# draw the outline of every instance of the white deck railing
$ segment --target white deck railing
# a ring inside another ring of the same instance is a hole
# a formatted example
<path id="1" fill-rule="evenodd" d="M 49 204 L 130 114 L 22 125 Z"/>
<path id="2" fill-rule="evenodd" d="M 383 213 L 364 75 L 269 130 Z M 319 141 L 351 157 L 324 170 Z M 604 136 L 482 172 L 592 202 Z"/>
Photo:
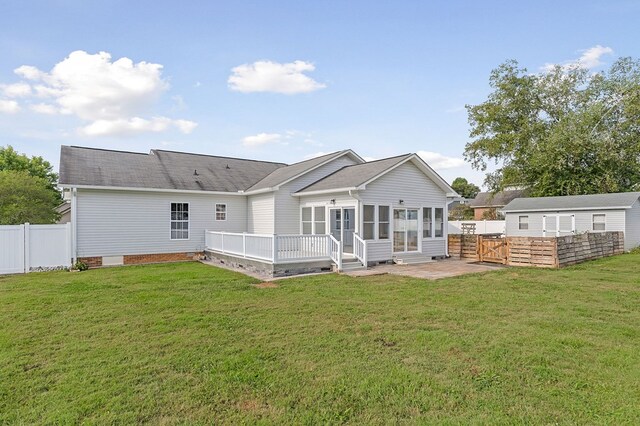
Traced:
<path id="1" fill-rule="evenodd" d="M 209 250 L 240 257 L 267 261 L 273 263 L 283 263 L 329 259 L 336 263 L 338 270 L 342 270 L 342 243 L 330 235 L 282 235 L 235 233 L 212 231 L 205 231 L 205 246 Z M 354 240 L 357 252 L 356 256 L 362 261 L 366 261 L 366 242 L 357 236 Z"/>
<path id="2" fill-rule="evenodd" d="M 366 241 L 361 238 L 358 234 L 354 233 L 353 238 L 354 246 L 353 248 L 355 257 L 364 265 L 367 266 L 367 250 Z"/>

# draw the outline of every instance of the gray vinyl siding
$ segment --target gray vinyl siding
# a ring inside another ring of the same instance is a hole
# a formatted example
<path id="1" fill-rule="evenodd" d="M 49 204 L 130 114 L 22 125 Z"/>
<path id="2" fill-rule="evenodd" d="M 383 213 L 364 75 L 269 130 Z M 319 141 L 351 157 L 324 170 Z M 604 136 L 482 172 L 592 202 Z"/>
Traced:
<path id="1" fill-rule="evenodd" d="M 128 191 L 90 190 L 78 190 L 77 203 L 77 248 L 79 257 L 186 252 L 204 250 L 204 233 L 207 229 L 234 232 L 246 232 L 246 197 L 237 196 Z M 188 240 L 170 240 L 170 206 L 172 202 L 189 202 L 190 227 Z M 227 207 L 227 221 L 215 221 L 215 203 L 225 203 Z"/>
<path id="2" fill-rule="evenodd" d="M 356 162 L 348 156 L 344 155 L 282 186 L 275 193 L 275 233 L 280 234 L 296 234 L 300 233 L 300 202 L 299 197 L 295 197 L 291 195 L 314 182 L 346 166 L 356 164 Z"/>
<path id="3" fill-rule="evenodd" d="M 366 189 L 359 192 L 362 204 L 383 205 L 388 205 L 392 208 L 418 208 L 418 233 L 422 237 L 422 207 L 444 208 L 444 233 L 442 238 L 422 238 L 422 254 L 429 256 L 443 256 L 447 254 L 446 246 L 447 232 L 447 202 L 446 193 L 411 162 L 407 162 L 399 166 L 367 185 Z M 375 253 L 373 260 L 388 260 L 393 257 L 392 248 L 392 240 L 368 240 L 368 255 Z M 393 220 L 391 217 L 390 230 L 390 235 L 393 239 Z M 399 200 L 404 200 L 403 204 L 399 204 Z"/>
<path id="4" fill-rule="evenodd" d="M 625 210 L 621 209 L 619 210 L 597 210 L 550 212 L 508 212 L 505 217 L 505 232 L 506 236 L 543 236 L 543 215 L 554 215 L 575 214 L 575 233 L 592 232 L 592 216 L 595 214 L 602 214 L 606 215 L 605 224 L 606 231 L 625 231 Z M 519 216 L 528 216 L 528 230 L 519 230 Z"/>
<path id="5" fill-rule="evenodd" d="M 640 201 L 636 201 L 631 209 L 626 210 L 626 218 L 625 222 L 626 226 L 625 237 L 625 250 L 630 250 L 640 245 Z"/>
<path id="6" fill-rule="evenodd" d="M 274 234 L 274 193 L 264 193 L 266 194 L 261 194 L 249 196 L 247 200 L 247 232 L 261 234 Z"/>

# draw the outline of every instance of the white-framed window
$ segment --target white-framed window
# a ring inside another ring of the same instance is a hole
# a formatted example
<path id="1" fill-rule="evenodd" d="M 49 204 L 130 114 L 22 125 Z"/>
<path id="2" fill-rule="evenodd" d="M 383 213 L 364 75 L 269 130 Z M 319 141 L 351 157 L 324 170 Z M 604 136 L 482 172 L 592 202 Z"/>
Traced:
<path id="1" fill-rule="evenodd" d="M 216 221 L 226 221 L 227 215 L 227 204 L 217 203 L 215 206 L 215 217 Z"/>
<path id="2" fill-rule="evenodd" d="M 189 240 L 189 203 L 177 202 L 172 202 L 170 205 L 170 240 Z"/>
<path id="3" fill-rule="evenodd" d="M 324 206 L 315 206 L 314 209 L 314 234 L 326 234 L 326 215 Z"/>
<path id="4" fill-rule="evenodd" d="M 312 218 L 312 207 L 302 207 L 301 212 L 302 230 L 302 234 L 308 235 L 312 234 L 312 227 L 313 223 Z"/>
<path id="5" fill-rule="evenodd" d="M 363 239 L 368 240 L 373 240 L 375 237 L 375 205 L 363 205 L 363 228 L 362 233 Z"/>
<path id="6" fill-rule="evenodd" d="M 433 226 L 432 207 L 423 207 L 423 238 L 431 238 L 433 234 Z"/>
<path id="7" fill-rule="evenodd" d="M 595 231 L 605 231 L 606 229 L 606 214 L 593 214 L 592 217 L 592 230 Z"/>
<path id="8" fill-rule="evenodd" d="M 442 208 L 435 208 L 434 211 L 434 222 L 435 228 L 434 233 L 434 237 L 439 238 L 443 237 L 444 233 L 444 209 Z"/>
<path id="9" fill-rule="evenodd" d="M 390 215 L 390 206 L 378 206 L 378 239 L 385 240 L 389 239 Z"/>
<path id="10" fill-rule="evenodd" d="M 528 230 L 529 228 L 529 217 L 526 215 L 522 215 L 524 216 L 518 216 L 518 229 L 521 230 Z"/>

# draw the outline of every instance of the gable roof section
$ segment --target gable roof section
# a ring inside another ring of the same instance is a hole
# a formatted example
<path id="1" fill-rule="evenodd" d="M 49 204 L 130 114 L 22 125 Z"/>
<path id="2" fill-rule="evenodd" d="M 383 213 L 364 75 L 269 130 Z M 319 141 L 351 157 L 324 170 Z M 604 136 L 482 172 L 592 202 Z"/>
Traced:
<path id="1" fill-rule="evenodd" d="M 158 150 L 152 150 L 149 154 L 69 146 L 62 146 L 61 150 L 59 186 L 157 189 L 222 192 L 238 192 L 246 189 L 285 164 L 251 160 Z"/>
<path id="2" fill-rule="evenodd" d="M 267 176 L 249 188 L 246 192 L 270 190 L 297 178 L 307 173 L 344 155 L 349 155 L 357 161 L 364 162 L 364 160 L 351 150 L 342 150 L 289 165 L 275 170 Z"/>
<path id="3" fill-rule="evenodd" d="M 295 195 L 303 195 L 328 192 L 365 189 L 366 185 L 406 162 L 411 161 L 438 186 L 450 196 L 457 196 L 454 190 L 429 166 L 416 154 L 406 154 L 402 155 L 345 167 L 311 184 L 295 193 Z"/>
<path id="4" fill-rule="evenodd" d="M 526 190 L 522 189 L 516 190 L 506 190 L 495 193 L 489 192 L 479 192 L 474 199 L 470 201 L 469 205 L 473 208 L 490 207 L 503 207 L 516 198 L 521 197 L 525 195 Z"/>
<path id="5" fill-rule="evenodd" d="M 503 212 L 551 211 L 590 210 L 625 209 L 629 209 L 637 202 L 640 197 L 640 192 L 628 192 L 626 193 L 594 194 L 590 195 L 564 196 L 519 198 L 515 199 L 502 209 Z"/>

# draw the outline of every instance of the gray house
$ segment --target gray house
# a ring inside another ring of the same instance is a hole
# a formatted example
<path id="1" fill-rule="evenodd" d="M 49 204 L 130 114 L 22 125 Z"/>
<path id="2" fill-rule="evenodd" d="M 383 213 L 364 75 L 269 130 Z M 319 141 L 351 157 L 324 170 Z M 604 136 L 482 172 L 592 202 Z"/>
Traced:
<path id="1" fill-rule="evenodd" d="M 340 151 L 290 165 L 270 162 L 157 150 L 146 154 L 79 147 L 63 146 L 61 150 L 60 184 L 70 202 L 75 256 L 93 265 L 109 265 L 186 259 L 204 251 L 211 255 L 243 266 L 262 267 L 270 271 L 302 269 L 308 266 L 346 268 L 393 260 L 429 259 L 447 255 L 447 203 L 458 194 L 416 154 L 410 154 L 368 162 L 351 150 Z"/>
<path id="2" fill-rule="evenodd" d="M 528 198 L 518 198 L 513 200 L 502 209 L 505 216 L 507 236 L 561 236 L 587 232 L 624 231 L 625 250 L 629 250 L 640 245 L 640 192 L 605 194 Z"/>

